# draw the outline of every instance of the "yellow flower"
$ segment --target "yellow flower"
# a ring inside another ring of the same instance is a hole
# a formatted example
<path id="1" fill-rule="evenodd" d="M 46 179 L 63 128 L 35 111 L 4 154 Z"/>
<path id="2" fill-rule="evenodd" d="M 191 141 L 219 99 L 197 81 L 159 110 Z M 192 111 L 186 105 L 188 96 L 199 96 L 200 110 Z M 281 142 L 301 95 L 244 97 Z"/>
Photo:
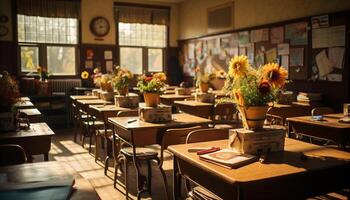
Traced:
<path id="1" fill-rule="evenodd" d="M 277 87 L 280 87 L 284 85 L 287 77 L 288 73 L 284 68 L 275 63 L 268 63 L 262 67 L 263 77 L 269 81 L 270 83 L 271 84 Z"/>
<path id="2" fill-rule="evenodd" d="M 38 66 L 37 68 L 37 72 L 40 73 L 42 72 L 42 67 Z"/>
<path id="3" fill-rule="evenodd" d="M 155 73 L 153 76 L 153 78 L 157 79 L 163 82 L 165 82 L 167 79 L 166 75 L 164 74 L 166 73 L 160 72 L 159 73 Z"/>
<path id="4" fill-rule="evenodd" d="M 232 58 L 229 64 L 229 75 L 233 77 L 236 77 L 243 76 L 248 72 L 249 66 L 248 60 L 247 56 L 243 55 L 239 56 L 235 56 L 234 58 Z"/>
<path id="5" fill-rule="evenodd" d="M 85 80 L 86 79 L 88 79 L 89 75 L 90 74 L 86 71 L 83 71 L 81 74 L 81 78 Z"/>

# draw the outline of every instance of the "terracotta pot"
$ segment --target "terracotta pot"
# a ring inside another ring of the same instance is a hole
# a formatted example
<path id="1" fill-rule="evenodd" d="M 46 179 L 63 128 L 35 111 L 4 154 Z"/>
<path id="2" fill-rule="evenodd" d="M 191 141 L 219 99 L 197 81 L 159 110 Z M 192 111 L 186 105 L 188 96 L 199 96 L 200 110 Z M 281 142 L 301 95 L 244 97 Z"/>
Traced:
<path id="1" fill-rule="evenodd" d="M 126 96 L 128 93 L 128 87 L 123 87 L 125 88 L 118 89 L 118 91 L 117 91 L 119 95 Z"/>
<path id="2" fill-rule="evenodd" d="M 266 118 L 266 114 L 269 107 L 270 106 L 253 106 L 247 107 L 243 106 L 239 106 L 239 110 L 242 116 L 242 120 L 244 128 L 255 130 L 258 129 L 262 129 Z"/>
<path id="3" fill-rule="evenodd" d="M 157 93 L 143 93 L 144 98 L 146 106 L 151 107 L 157 107 L 160 102 L 160 95 Z"/>
<path id="4" fill-rule="evenodd" d="M 112 92 L 113 92 L 113 89 L 111 83 L 101 83 L 101 88 L 103 91 Z"/>
<path id="5" fill-rule="evenodd" d="M 207 83 L 200 83 L 199 87 L 201 92 L 203 93 L 207 93 L 209 89 L 209 84 Z"/>

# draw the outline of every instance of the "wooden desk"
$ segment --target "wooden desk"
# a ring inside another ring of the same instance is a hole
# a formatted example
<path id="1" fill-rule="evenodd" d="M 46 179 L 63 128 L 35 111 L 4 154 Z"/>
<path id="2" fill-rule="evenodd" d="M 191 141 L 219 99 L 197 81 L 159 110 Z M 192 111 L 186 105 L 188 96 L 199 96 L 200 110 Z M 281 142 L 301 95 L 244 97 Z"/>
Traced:
<path id="1" fill-rule="evenodd" d="M 206 103 L 195 101 L 175 101 L 174 104 L 176 106 L 182 111 L 193 115 L 205 118 L 210 118 L 213 114 L 214 104 L 210 103 Z"/>
<path id="2" fill-rule="evenodd" d="M 105 121 L 106 124 L 107 122 L 109 117 L 116 117 L 119 111 L 128 111 L 133 109 L 127 108 L 117 107 L 114 105 L 89 105 L 90 114 L 103 121 Z"/>
<path id="3" fill-rule="evenodd" d="M 22 101 L 31 101 L 29 97 L 20 97 L 19 100 Z"/>
<path id="4" fill-rule="evenodd" d="M 341 114 L 336 114 L 324 115 L 324 121 L 319 121 L 313 120 L 311 116 L 307 116 L 287 118 L 288 124 L 288 132 L 291 133 L 292 131 L 296 133 L 300 133 L 321 138 L 332 140 L 337 143 L 339 147 L 344 148 L 349 140 L 350 128 L 350 124 L 346 123 L 341 123 L 337 121 L 343 116 L 342 112 Z"/>
<path id="5" fill-rule="evenodd" d="M 34 104 L 30 101 L 19 101 L 21 102 L 16 102 L 18 103 L 14 104 L 14 107 L 19 109 L 26 108 L 34 108 Z"/>
<path id="6" fill-rule="evenodd" d="M 191 179 L 214 193 L 224 199 L 303 199 L 345 188 L 350 182 L 350 153 L 306 143 L 291 139 L 286 138 L 284 152 L 271 152 L 264 163 L 257 162 L 235 169 L 228 169 L 199 159 L 196 153 L 189 153 L 187 149 L 195 147 L 210 147 L 215 146 L 227 148 L 228 140 L 213 141 L 209 142 L 170 146 L 168 150 L 174 154 L 174 193 L 177 200 L 181 191 L 178 191 L 178 173 Z M 306 159 L 302 155 L 307 155 Z"/>
<path id="7" fill-rule="evenodd" d="M 109 105 L 113 104 L 112 102 L 103 100 L 101 99 L 79 99 L 76 101 L 76 105 L 79 106 L 77 107 L 85 111 L 87 111 L 89 107 L 89 105 Z"/>
<path id="8" fill-rule="evenodd" d="M 292 117 L 296 117 L 309 115 L 311 114 L 311 110 L 315 107 L 307 106 L 290 105 L 278 104 L 273 104 L 268 112 L 268 115 L 273 118 L 275 116 L 280 117 L 282 120 L 282 124 L 287 126 L 286 119 Z"/>
<path id="9" fill-rule="evenodd" d="M 229 95 L 228 95 L 224 92 L 221 90 L 213 90 L 212 92 L 215 96 L 216 99 L 219 99 L 225 97 L 229 97 Z"/>
<path id="10" fill-rule="evenodd" d="M 35 123 L 42 122 L 42 115 L 41 113 L 38 109 L 34 108 L 26 108 L 24 109 L 19 109 L 19 112 L 24 113 L 26 114 L 28 118 L 30 123 Z"/>
<path id="11" fill-rule="evenodd" d="M 188 98 L 191 98 L 191 95 L 183 95 L 169 94 L 165 94 L 160 96 L 161 103 L 165 104 L 166 105 L 173 105 L 175 101 L 180 101 L 184 100 Z"/>
<path id="12" fill-rule="evenodd" d="M 96 96 L 92 96 L 82 95 L 72 95 L 71 94 L 70 99 L 74 101 L 79 100 L 93 100 L 100 99 Z"/>
<path id="13" fill-rule="evenodd" d="M 28 161 L 30 162 L 32 155 L 44 154 L 44 160 L 48 162 L 48 154 L 50 150 L 51 144 L 51 137 L 55 135 L 55 134 L 46 123 L 31 123 L 29 130 L 22 130 L 14 132 L 2 133 L 0 135 L 0 144 L 17 144 L 24 148 L 25 152 L 26 152 Z"/>
<path id="14" fill-rule="evenodd" d="M 70 199 L 75 200 L 95 200 L 100 199 L 95 190 L 87 180 L 80 176 L 78 176 L 74 169 L 67 164 L 62 162 L 40 162 L 36 163 L 31 163 L 1 167 L 0 168 L 0 174 L 6 174 L 7 182 L 12 185 L 18 185 L 29 184 L 35 182 L 43 182 L 58 181 L 62 180 L 69 179 L 75 176 L 75 183 L 73 187 L 75 188 Z M 7 184 L 2 183 L 0 189 L 7 186 Z"/>

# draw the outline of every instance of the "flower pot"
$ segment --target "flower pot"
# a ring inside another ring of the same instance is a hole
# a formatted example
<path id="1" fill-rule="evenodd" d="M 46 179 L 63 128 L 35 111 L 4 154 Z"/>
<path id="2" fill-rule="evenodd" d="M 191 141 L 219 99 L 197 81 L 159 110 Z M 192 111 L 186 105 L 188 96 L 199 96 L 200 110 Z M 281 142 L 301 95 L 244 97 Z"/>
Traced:
<path id="1" fill-rule="evenodd" d="M 157 107 L 160 102 L 160 95 L 157 93 L 145 93 L 143 94 L 145 102 L 145 103 L 147 107 Z"/>
<path id="2" fill-rule="evenodd" d="M 118 89 L 117 91 L 119 95 L 126 96 L 128 93 L 128 87 L 123 87 L 125 88 Z"/>
<path id="3" fill-rule="evenodd" d="M 209 89 L 209 84 L 207 83 L 200 83 L 199 86 L 201 92 L 203 93 L 207 93 Z"/>
<path id="4" fill-rule="evenodd" d="M 267 106 L 253 106 L 247 107 L 243 106 L 239 106 L 239 110 L 242 116 L 242 120 L 244 128 L 249 129 L 255 130 L 263 128 L 264 122 L 266 118 L 266 114 L 269 107 Z"/>
<path id="5" fill-rule="evenodd" d="M 113 89 L 111 83 L 101 83 L 101 88 L 103 91 L 112 92 L 113 92 Z"/>

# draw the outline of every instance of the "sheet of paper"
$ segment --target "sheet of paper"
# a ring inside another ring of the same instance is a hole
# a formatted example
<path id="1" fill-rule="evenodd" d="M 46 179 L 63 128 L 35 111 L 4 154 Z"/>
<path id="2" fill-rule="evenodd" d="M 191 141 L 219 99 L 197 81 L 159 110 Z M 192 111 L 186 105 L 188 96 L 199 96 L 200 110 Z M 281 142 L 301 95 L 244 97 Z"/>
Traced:
<path id="1" fill-rule="evenodd" d="M 289 56 L 287 55 L 282 55 L 281 58 L 281 67 L 282 67 L 288 71 L 289 71 Z"/>
<path id="2" fill-rule="evenodd" d="M 278 27 L 271 28 L 271 30 L 270 39 L 272 44 L 274 44 L 283 43 L 284 41 L 284 27 L 282 26 Z"/>
<path id="3" fill-rule="evenodd" d="M 289 66 L 304 66 L 304 48 L 290 48 L 290 57 Z"/>
<path id="4" fill-rule="evenodd" d="M 93 61 L 91 60 L 86 60 L 85 63 L 85 68 L 88 69 L 92 69 L 93 67 Z"/>
<path id="5" fill-rule="evenodd" d="M 113 61 L 106 61 L 106 71 L 109 72 L 113 72 Z"/>
<path id="6" fill-rule="evenodd" d="M 104 51 L 104 59 L 106 60 L 113 59 L 112 51 Z"/>
<path id="7" fill-rule="evenodd" d="M 277 50 L 276 48 L 272 48 L 268 50 L 265 52 L 266 57 L 266 61 L 269 63 L 272 62 L 276 62 L 277 54 Z"/>
<path id="8" fill-rule="evenodd" d="M 289 55 L 289 43 L 285 43 L 281 44 L 278 44 L 277 47 L 278 55 Z"/>
<path id="9" fill-rule="evenodd" d="M 254 43 L 249 43 L 249 45 L 247 47 L 247 58 L 248 56 L 249 63 L 254 63 Z"/>
<path id="10" fill-rule="evenodd" d="M 345 48 L 341 47 L 336 47 L 334 48 L 329 48 L 328 51 L 328 57 L 330 61 L 333 68 L 335 68 L 342 69 L 343 67 L 344 62 L 344 58 Z"/>
<path id="11" fill-rule="evenodd" d="M 250 37 L 250 42 L 254 43 L 257 42 L 263 41 L 267 41 L 269 37 L 269 29 L 267 28 L 263 28 L 265 29 L 252 30 L 250 34 L 251 34 Z"/>
<path id="12" fill-rule="evenodd" d="M 330 47 L 345 46 L 346 34 L 346 27 L 344 26 L 333 26 L 333 27 L 314 29 L 312 31 L 312 48 L 325 48 Z"/>
<path id="13" fill-rule="evenodd" d="M 316 16 L 311 18 L 312 26 L 313 29 L 320 28 L 330 27 L 329 26 L 329 16 L 327 15 L 323 15 L 319 16 Z"/>
<path id="14" fill-rule="evenodd" d="M 265 64 L 265 57 L 263 52 L 262 51 L 258 51 L 255 57 L 255 66 L 258 67 L 259 67 Z"/>
<path id="15" fill-rule="evenodd" d="M 239 44 L 238 33 L 233 33 L 232 36 L 232 42 L 231 47 L 235 48 L 239 46 Z"/>
<path id="16" fill-rule="evenodd" d="M 328 81 L 341 82 L 342 80 L 342 74 L 329 74 L 328 73 L 327 78 Z"/>
<path id="17" fill-rule="evenodd" d="M 246 55 L 246 47 L 240 47 L 239 50 L 239 55 Z"/>
<path id="18" fill-rule="evenodd" d="M 325 50 L 322 50 L 321 52 L 317 54 L 315 58 L 316 62 L 319 72 L 319 76 L 323 77 L 324 76 L 328 74 L 333 71 L 333 69 L 330 62 L 328 58 Z"/>
<path id="19" fill-rule="evenodd" d="M 249 32 L 247 31 L 242 31 L 244 32 L 239 32 L 238 35 L 239 45 L 240 47 L 244 47 L 249 44 Z"/>
<path id="20" fill-rule="evenodd" d="M 299 23 L 294 23 L 286 25 L 285 28 L 285 37 L 290 40 L 290 44 L 293 45 L 307 45 L 307 39 L 308 39 L 307 35 L 307 31 L 308 23 L 306 22 L 297 22 Z"/>
<path id="21" fill-rule="evenodd" d="M 190 59 L 194 59 L 195 57 L 195 44 L 193 43 L 189 43 L 188 46 L 188 58 Z"/>

